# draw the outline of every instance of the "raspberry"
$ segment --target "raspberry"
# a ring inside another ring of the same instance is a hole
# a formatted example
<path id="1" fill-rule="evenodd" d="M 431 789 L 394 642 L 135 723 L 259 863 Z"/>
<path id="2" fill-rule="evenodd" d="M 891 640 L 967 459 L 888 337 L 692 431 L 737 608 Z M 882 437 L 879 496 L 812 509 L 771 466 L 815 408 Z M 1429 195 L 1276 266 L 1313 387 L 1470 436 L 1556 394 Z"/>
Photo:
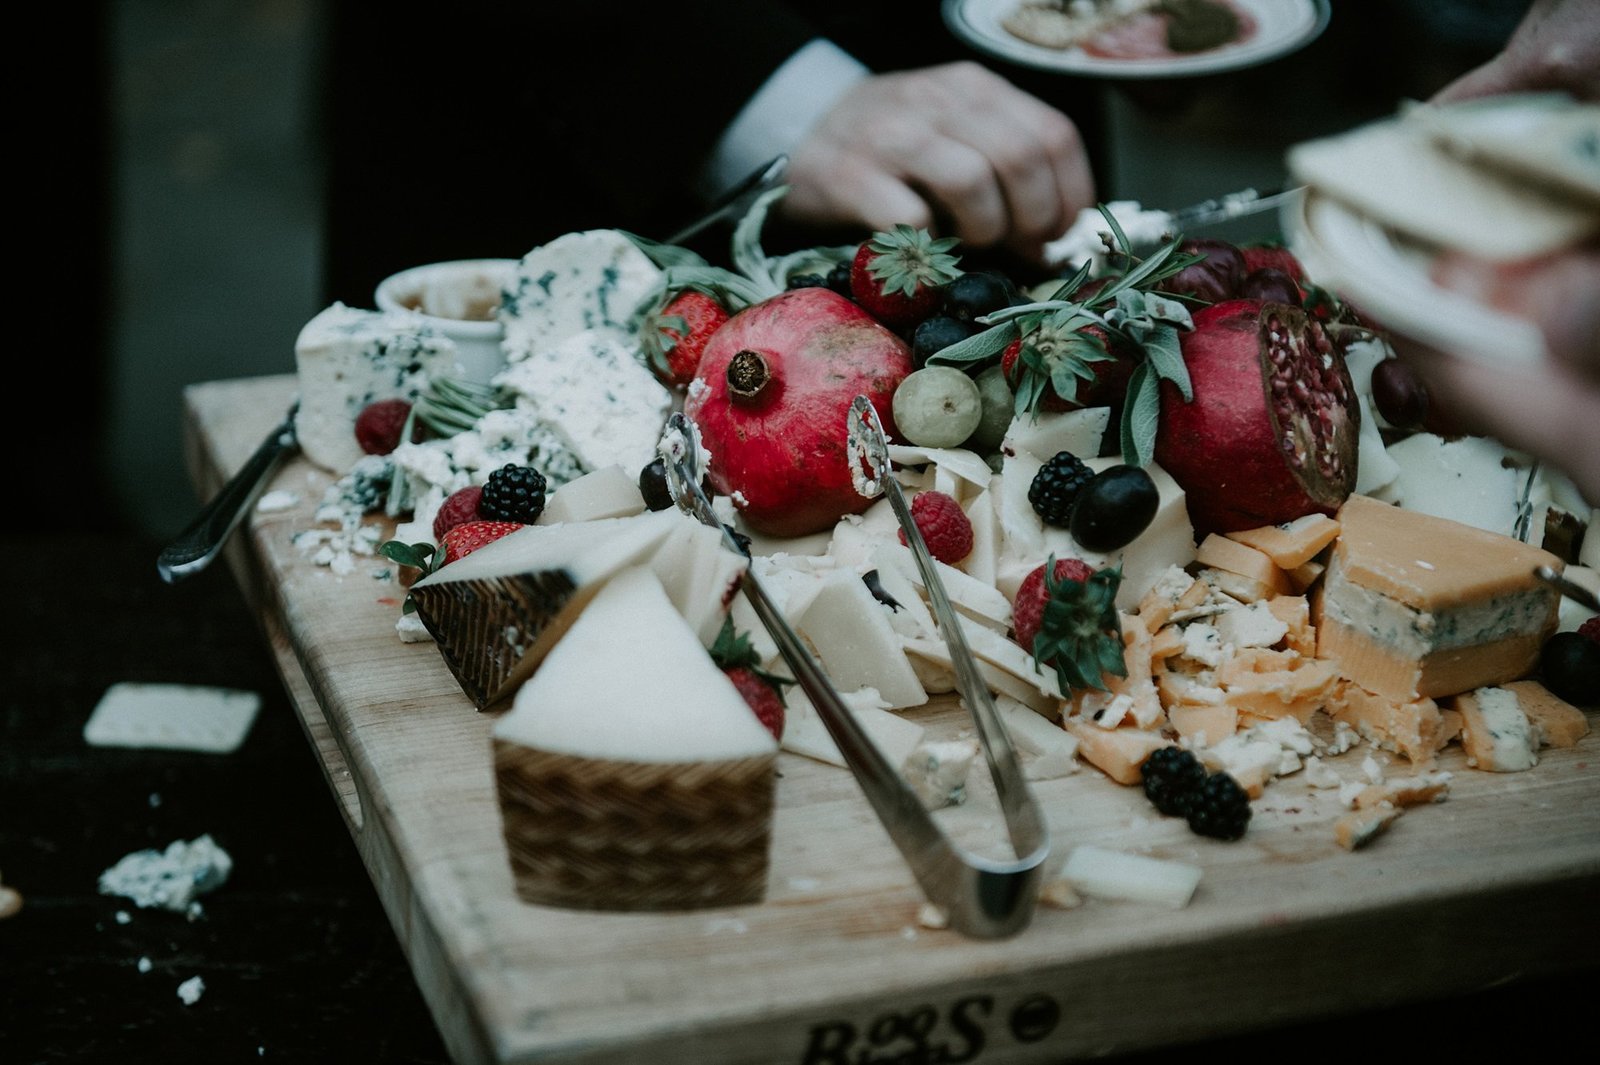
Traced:
<path id="1" fill-rule="evenodd" d="M 1235 840 L 1243 836 L 1251 816 L 1251 809 L 1248 795 L 1231 775 L 1221 772 L 1210 774 L 1194 792 L 1185 816 L 1192 831 L 1200 835 L 1223 840 Z"/>
<path id="2" fill-rule="evenodd" d="M 764 727 L 768 729 L 776 739 L 781 740 L 785 721 L 785 705 L 778 689 L 753 668 L 741 666 L 725 668 L 723 672 L 734 685 Z"/>
<path id="3" fill-rule="evenodd" d="M 1095 473 L 1085 463 L 1070 451 L 1061 451 L 1049 460 L 1036 474 L 1028 489 L 1028 498 L 1031 506 L 1046 524 L 1062 528 L 1069 527 L 1072 510 L 1081 489 L 1093 479 Z"/>
<path id="4" fill-rule="evenodd" d="M 913 519 L 931 554 L 937 560 L 954 566 L 967 556 L 973 548 L 974 536 L 971 521 L 954 498 L 945 493 L 936 491 L 924 491 L 915 496 L 910 507 Z M 900 532 L 901 544 L 908 543 L 904 530 Z"/>
<path id="5" fill-rule="evenodd" d="M 1045 565 L 1040 565 L 1023 579 L 1013 603 L 1013 629 L 1016 642 L 1031 653 L 1039 630 L 1048 596 L 1044 581 Z M 1075 558 L 1055 561 L 1054 576 L 1057 580 L 1068 579 L 1081 582 L 1086 581 L 1093 575 L 1093 570 L 1082 561 Z"/>
<path id="6" fill-rule="evenodd" d="M 546 479 L 533 467 L 507 464 L 489 475 L 484 486 L 478 509 L 485 519 L 530 524 L 541 514 L 545 504 Z"/>
<path id="7" fill-rule="evenodd" d="M 1600 615 L 1585 620 L 1576 630 L 1578 634 L 1600 645 Z"/>
<path id="8" fill-rule="evenodd" d="M 470 486 L 452 493 L 443 503 L 436 514 L 432 527 L 435 541 L 441 543 L 446 532 L 459 525 L 482 518 L 479 508 L 483 490 L 481 486 Z"/>
<path id="9" fill-rule="evenodd" d="M 376 401 L 363 409 L 357 417 L 355 424 L 355 436 L 360 447 L 366 454 L 383 455 L 390 454 L 399 446 L 406 421 L 411 412 L 411 404 L 401 399 L 396 398 Z"/>
<path id="10" fill-rule="evenodd" d="M 1198 791 L 1207 778 L 1207 771 L 1192 752 L 1180 747 L 1170 746 L 1156 749 L 1142 765 L 1142 785 L 1146 795 L 1159 811 L 1165 815 L 1186 817 L 1195 803 Z"/>

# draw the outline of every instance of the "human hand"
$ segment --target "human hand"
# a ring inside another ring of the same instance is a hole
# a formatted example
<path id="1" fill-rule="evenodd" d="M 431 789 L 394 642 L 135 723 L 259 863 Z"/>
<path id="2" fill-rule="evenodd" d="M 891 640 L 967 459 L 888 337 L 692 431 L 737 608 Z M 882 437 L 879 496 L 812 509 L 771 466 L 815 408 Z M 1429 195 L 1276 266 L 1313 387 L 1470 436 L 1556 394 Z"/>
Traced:
<path id="1" fill-rule="evenodd" d="M 1483 433 L 1544 460 L 1567 473 L 1590 503 L 1600 506 L 1600 247 L 1587 247 L 1508 268 L 1459 254 L 1443 256 L 1433 274 L 1440 284 L 1538 324 L 1550 358 L 1532 367 L 1504 367 L 1444 353 L 1403 336 L 1389 337 L 1396 354 L 1423 379 L 1431 404 L 1467 431 Z"/>
<path id="2" fill-rule="evenodd" d="M 1534 91 L 1563 91 L 1580 99 L 1600 99 L 1600 5 L 1591 0 L 1535 0 L 1504 48 L 1491 60 L 1457 78 L 1434 95 L 1433 102 L 1442 103 L 1504 93 Z"/>
<path id="3" fill-rule="evenodd" d="M 976 248 L 1002 246 L 1034 262 L 1042 261 L 1043 244 L 1060 236 L 1080 209 L 1094 205 L 1095 188 L 1080 134 L 1068 117 L 976 63 L 960 62 L 912 71 L 879 75 L 861 81 L 830 110 L 791 154 L 786 181 L 791 187 L 779 209 L 795 223 L 822 226 L 863 226 L 877 232 L 901 223 L 957 237 Z"/>

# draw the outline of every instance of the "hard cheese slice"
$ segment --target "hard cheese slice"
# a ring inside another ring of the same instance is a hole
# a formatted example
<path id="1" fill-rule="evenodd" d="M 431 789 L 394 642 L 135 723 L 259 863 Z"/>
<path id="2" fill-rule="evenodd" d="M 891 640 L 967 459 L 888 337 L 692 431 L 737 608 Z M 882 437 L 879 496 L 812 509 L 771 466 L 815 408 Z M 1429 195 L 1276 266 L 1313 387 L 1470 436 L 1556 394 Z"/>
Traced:
<path id="1" fill-rule="evenodd" d="M 1337 659 L 1343 675 L 1369 691 L 1403 701 L 1446 695 L 1520 678 L 1532 671 L 1542 644 L 1556 626 L 1559 594 L 1534 577 L 1536 567 L 1563 565 L 1554 555 L 1505 536 L 1353 495 L 1339 511 L 1340 536 L 1334 548 L 1317 617 L 1318 657 Z"/>
<path id="2" fill-rule="evenodd" d="M 632 567 L 618 574 L 596 595 L 494 727 L 492 740 L 504 833 L 519 895 L 528 902 L 582 909 L 633 910 L 682 909 L 756 902 L 764 895 L 774 797 L 777 742 L 714 663 L 647 567 Z"/>

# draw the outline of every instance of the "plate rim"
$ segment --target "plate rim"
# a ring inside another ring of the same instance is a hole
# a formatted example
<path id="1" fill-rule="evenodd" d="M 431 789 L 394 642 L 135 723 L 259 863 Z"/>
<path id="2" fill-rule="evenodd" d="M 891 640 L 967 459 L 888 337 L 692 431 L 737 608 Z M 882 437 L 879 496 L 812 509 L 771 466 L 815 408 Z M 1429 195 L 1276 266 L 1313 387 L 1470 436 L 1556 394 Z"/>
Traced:
<path id="1" fill-rule="evenodd" d="M 1247 53 L 1228 59 L 1228 52 L 1204 53 L 1199 57 L 1170 60 L 1099 60 L 1083 56 L 1074 49 L 1052 50 L 1023 41 L 1001 42 L 970 24 L 966 10 L 974 0 L 941 0 L 942 17 L 952 33 L 968 45 L 994 58 L 1022 66 L 1063 75 L 1110 80 L 1162 80 L 1209 76 L 1258 66 L 1282 57 L 1310 44 L 1323 34 L 1331 18 L 1331 0 L 1295 0 L 1310 9 L 1313 17 L 1309 29 L 1286 40 L 1265 54 Z"/>

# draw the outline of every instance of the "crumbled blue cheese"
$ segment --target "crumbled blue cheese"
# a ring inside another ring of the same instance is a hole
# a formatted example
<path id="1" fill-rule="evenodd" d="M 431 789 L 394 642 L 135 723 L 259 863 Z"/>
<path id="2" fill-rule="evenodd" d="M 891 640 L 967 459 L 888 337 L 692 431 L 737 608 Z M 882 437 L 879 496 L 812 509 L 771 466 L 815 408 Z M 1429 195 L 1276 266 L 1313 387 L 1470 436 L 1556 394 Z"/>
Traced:
<path id="1" fill-rule="evenodd" d="M 672 394 L 638 358 L 635 348 L 600 330 L 590 330 L 532 351 L 497 376 L 496 383 L 516 395 L 519 406 L 526 406 L 577 457 L 585 472 L 616 464 L 629 471 L 640 471 L 656 457 L 664 423 L 672 407 Z"/>
<path id="2" fill-rule="evenodd" d="M 101 894 L 128 898 L 141 908 L 159 908 L 177 912 L 193 912 L 197 897 L 221 886 L 232 872 L 232 859 L 208 834 L 191 841 L 174 841 L 163 851 L 149 849 L 130 853 L 100 875 L 98 887 Z"/>
<path id="3" fill-rule="evenodd" d="M 529 251 L 518 263 L 502 293 L 498 316 L 506 332 L 502 344 L 511 365 L 585 331 L 597 331 L 620 343 L 635 346 L 640 324 L 640 306 L 659 283 L 663 273 L 625 234 L 615 230 L 592 230 L 566 234 Z"/>
<path id="4" fill-rule="evenodd" d="M 963 803 L 966 797 L 966 782 L 973 762 L 980 749 L 973 740 L 926 741 L 911 752 L 904 763 L 903 776 L 928 810 Z"/>
<path id="5" fill-rule="evenodd" d="M 1224 645 L 1237 649 L 1248 648 L 1270 648 L 1285 638 L 1288 630 L 1287 624 L 1271 612 L 1264 602 L 1258 602 L 1223 612 L 1215 621 L 1215 631 Z"/>
<path id="6" fill-rule="evenodd" d="M 431 329 L 422 315 L 407 311 L 372 312 L 335 303 L 310 320 L 302 329 L 295 344 L 299 405 L 295 425 L 300 447 L 310 461 L 341 475 L 364 456 L 354 434 L 359 413 L 376 400 L 398 398 L 414 403 L 435 376 L 460 376 L 455 342 Z"/>
<path id="7" fill-rule="evenodd" d="M 180 984 L 177 990 L 178 996 L 186 1006 L 195 1004 L 201 997 L 205 989 L 204 980 L 199 976 L 194 976 Z"/>

